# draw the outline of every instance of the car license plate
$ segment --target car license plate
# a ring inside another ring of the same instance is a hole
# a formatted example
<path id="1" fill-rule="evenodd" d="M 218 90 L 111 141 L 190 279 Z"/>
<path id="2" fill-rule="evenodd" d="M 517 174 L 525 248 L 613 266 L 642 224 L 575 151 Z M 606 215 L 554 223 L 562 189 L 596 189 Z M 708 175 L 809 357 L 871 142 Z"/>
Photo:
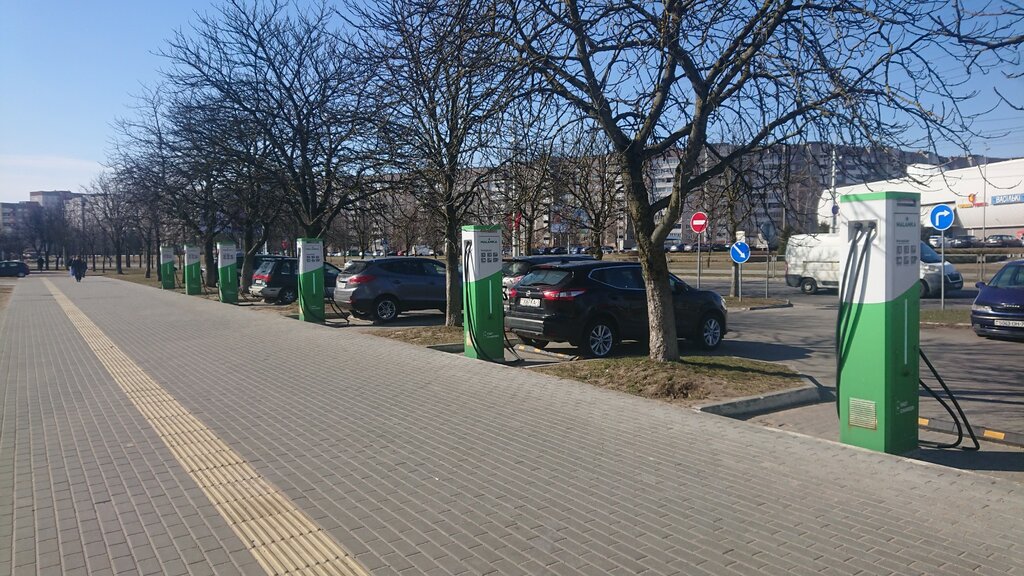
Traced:
<path id="1" fill-rule="evenodd" d="M 536 307 L 540 307 L 541 303 L 539 298 L 519 298 L 519 306 Z"/>
<path id="2" fill-rule="evenodd" d="M 993 321 L 996 326 L 1024 328 L 1024 321 L 1012 320 L 1008 320 L 997 319 Z"/>

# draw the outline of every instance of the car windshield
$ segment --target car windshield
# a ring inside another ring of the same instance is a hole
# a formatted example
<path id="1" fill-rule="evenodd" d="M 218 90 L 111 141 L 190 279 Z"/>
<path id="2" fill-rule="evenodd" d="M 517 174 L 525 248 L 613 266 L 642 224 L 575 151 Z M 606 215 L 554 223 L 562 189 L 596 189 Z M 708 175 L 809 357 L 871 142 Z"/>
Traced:
<path id="1" fill-rule="evenodd" d="M 921 256 L 920 258 L 923 263 L 933 264 L 940 263 L 941 259 L 938 253 L 937 253 L 929 246 L 926 243 L 922 242 L 920 246 Z"/>
<path id="2" fill-rule="evenodd" d="M 361 272 L 367 268 L 368 263 L 365 261 L 349 261 L 343 266 L 341 273 L 344 274 L 357 274 Z"/>
<path id="3" fill-rule="evenodd" d="M 519 283 L 520 286 L 534 286 L 543 285 L 550 286 L 558 284 L 570 276 L 570 272 L 564 270 L 552 269 L 537 269 L 526 275 Z"/>
<path id="4" fill-rule="evenodd" d="M 998 272 L 992 279 L 989 285 L 998 288 L 1007 288 L 1024 289 L 1024 265 L 1007 265 Z"/>

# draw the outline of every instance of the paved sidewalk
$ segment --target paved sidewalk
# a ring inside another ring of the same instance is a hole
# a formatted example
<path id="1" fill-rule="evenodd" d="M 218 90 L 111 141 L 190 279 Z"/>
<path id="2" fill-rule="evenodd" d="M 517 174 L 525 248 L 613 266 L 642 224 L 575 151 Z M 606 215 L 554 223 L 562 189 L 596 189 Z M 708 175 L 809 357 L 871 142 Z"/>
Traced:
<path id="1" fill-rule="evenodd" d="M 269 483 L 275 486 L 373 574 L 886 574 L 1024 574 L 1024 489 L 1019 484 L 793 435 L 507 367 L 491 365 L 338 328 L 327 328 L 113 280 L 88 277 L 80 285 L 57 277 L 51 280 L 128 357 Z M 0 574 L 65 573 L 261 574 L 262 568 L 87 346 L 43 283 L 32 277 L 20 282 L 0 322 Z"/>

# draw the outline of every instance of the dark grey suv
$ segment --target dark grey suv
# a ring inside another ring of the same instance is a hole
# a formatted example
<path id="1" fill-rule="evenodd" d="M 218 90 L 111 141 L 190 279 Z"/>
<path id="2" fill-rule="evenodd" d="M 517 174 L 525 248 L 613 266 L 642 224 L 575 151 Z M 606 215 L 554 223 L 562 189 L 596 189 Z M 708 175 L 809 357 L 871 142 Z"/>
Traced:
<path id="1" fill-rule="evenodd" d="M 344 310 L 349 311 L 358 318 L 369 318 L 378 322 L 387 322 L 393 320 L 402 312 L 411 310 L 434 309 L 444 311 L 446 307 L 445 276 L 445 265 L 433 259 L 410 257 L 384 257 L 374 259 L 349 261 L 338 275 L 333 297 L 336 304 Z"/>

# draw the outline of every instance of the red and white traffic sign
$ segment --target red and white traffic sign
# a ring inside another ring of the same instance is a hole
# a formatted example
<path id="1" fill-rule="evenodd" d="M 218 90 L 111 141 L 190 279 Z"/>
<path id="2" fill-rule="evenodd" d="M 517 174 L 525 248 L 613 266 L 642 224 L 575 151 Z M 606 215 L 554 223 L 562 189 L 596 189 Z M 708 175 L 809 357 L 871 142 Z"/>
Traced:
<path id="1" fill-rule="evenodd" d="M 699 212 L 694 213 L 690 220 L 690 226 L 693 232 L 700 234 L 707 228 L 708 222 L 708 217 L 706 213 L 698 211 Z"/>

